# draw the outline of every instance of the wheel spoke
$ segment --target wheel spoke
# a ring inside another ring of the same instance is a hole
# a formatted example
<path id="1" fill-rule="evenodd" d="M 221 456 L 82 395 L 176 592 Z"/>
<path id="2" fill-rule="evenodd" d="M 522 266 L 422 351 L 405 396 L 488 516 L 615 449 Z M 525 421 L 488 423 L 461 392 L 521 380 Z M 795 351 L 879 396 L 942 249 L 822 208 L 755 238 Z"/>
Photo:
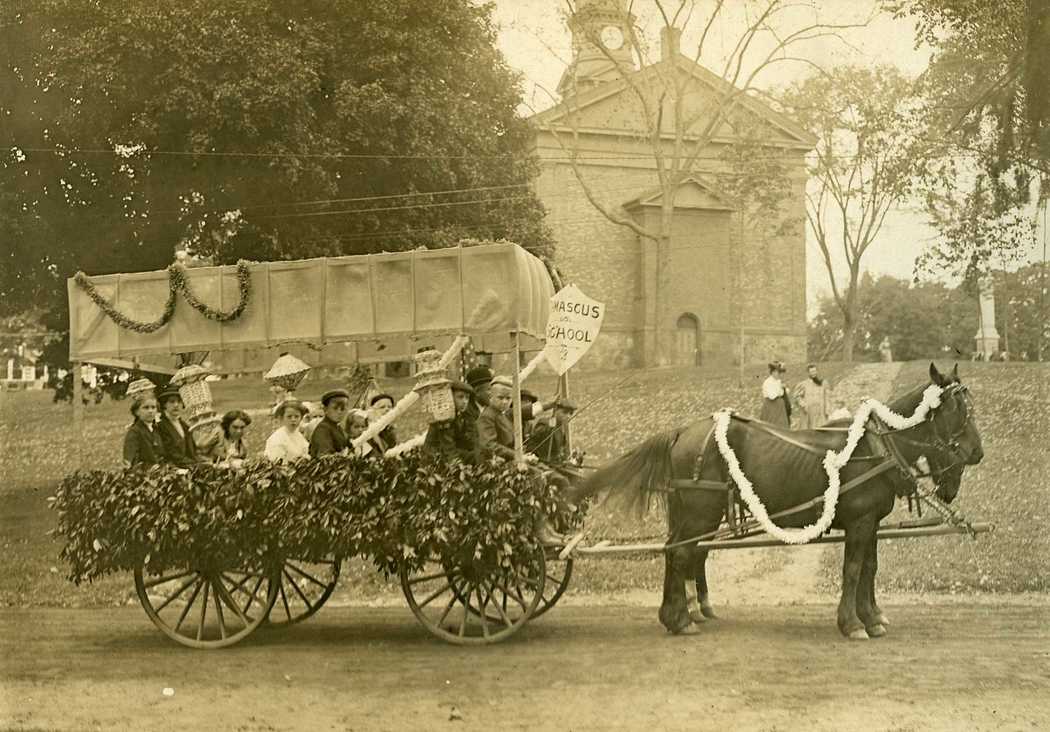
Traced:
<path id="1" fill-rule="evenodd" d="M 225 623 L 224 613 L 222 609 L 222 605 L 221 598 L 217 589 L 214 590 L 215 600 L 214 603 L 220 631 L 220 636 L 223 640 L 227 637 Z M 213 586 L 217 580 L 213 580 L 212 584 Z"/>
<path id="2" fill-rule="evenodd" d="M 464 605 L 464 611 L 461 620 L 458 632 L 459 637 L 465 637 L 466 627 L 469 613 L 468 610 L 469 602 L 464 598 L 460 598 L 461 603 Z M 466 597 L 469 598 L 469 589 Z"/>
<path id="3" fill-rule="evenodd" d="M 259 576 L 258 580 L 249 596 L 249 598 L 243 609 L 244 614 L 247 615 L 249 609 L 253 602 L 255 602 L 258 591 L 265 578 L 263 576 Z"/>
<path id="4" fill-rule="evenodd" d="M 143 583 L 144 587 L 148 589 L 160 584 L 182 578 L 196 573 L 193 569 L 159 577 Z"/>
<path id="5" fill-rule="evenodd" d="M 313 610 L 313 605 L 303 592 L 289 572 L 284 569 L 283 574 L 306 606 L 309 610 Z"/>
<path id="6" fill-rule="evenodd" d="M 250 625 L 250 621 L 244 613 L 240 609 L 220 579 L 215 588 L 219 597 L 239 618 L 246 628 Z"/>
<path id="7" fill-rule="evenodd" d="M 502 603 L 498 602 L 494 603 L 495 608 L 501 617 L 505 625 L 509 628 L 513 626 L 513 622 L 509 617 L 506 611 L 506 602 L 507 594 L 505 588 L 498 588 L 494 585 L 492 590 L 503 589 L 503 599 Z"/>
<path id="8" fill-rule="evenodd" d="M 243 578 L 239 582 L 234 578 L 222 573 L 223 578 L 227 580 L 231 585 L 234 591 L 238 591 L 246 595 L 249 594 L 245 588 L 245 586 L 252 579 L 258 576 L 260 576 L 253 573 L 247 572 Z"/>
<path id="9" fill-rule="evenodd" d="M 162 604 L 155 608 L 155 612 L 159 613 L 173 601 L 177 598 L 187 589 L 197 581 L 198 578 L 195 574 L 190 580 L 183 585 L 166 599 Z"/>
<path id="10" fill-rule="evenodd" d="M 198 575 L 197 584 L 189 600 L 183 610 L 173 630 L 177 633 L 193 605 L 199 593 L 204 580 L 199 578 Z"/>
<path id="11" fill-rule="evenodd" d="M 423 582 L 428 581 L 444 577 L 448 574 L 444 571 L 412 578 L 407 581 L 410 586 Z"/>
<path id="12" fill-rule="evenodd" d="M 455 600 L 459 594 L 450 582 L 445 583 L 442 587 L 432 593 L 425 599 L 417 604 L 422 609 L 439 596 L 448 590 L 453 588 L 453 600 Z"/>
<path id="13" fill-rule="evenodd" d="M 482 593 L 480 585 L 476 589 L 476 594 L 479 604 L 479 611 L 478 616 L 481 623 L 483 636 L 487 639 L 490 635 L 485 614 L 485 609 L 488 603 L 488 598 L 482 599 Z"/>
<path id="14" fill-rule="evenodd" d="M 279 591 L 285 612 L 288 619 L 290 621 L 292 617 L 286 593 L 284 592 L 283 581 L 279 586 Z"/>
<path id="15" fill-rule="evenodd" d="M 440 617 L 435 624 L 437 627 L 441 627 L 444 622 L 455 605 L 457 600 L 457 596 L 454 592 L 451 598 L 445 607 Z"/>
<path id="16" fill-rule="evenodd" d="M 289 561 L 286 561 L 285 566 L 293 570 L 315 584 L 323 588 L 327 588 L 328 584 L 314 577 L 293 564 Z"/>
<path id="17" fill-rule="evenodd" d="M 210 584 L 205 580 L 203 589 L 204 589 L 200 618 L 196 637 L 198 641 L 202 640 L 205 625 L 209 591 Z"/>

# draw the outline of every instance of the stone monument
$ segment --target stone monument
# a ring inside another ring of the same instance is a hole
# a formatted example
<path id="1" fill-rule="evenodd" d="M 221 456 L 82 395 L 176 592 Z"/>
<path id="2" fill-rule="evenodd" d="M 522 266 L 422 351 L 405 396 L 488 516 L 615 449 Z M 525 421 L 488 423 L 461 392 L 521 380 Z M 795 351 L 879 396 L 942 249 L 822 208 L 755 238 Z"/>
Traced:
<path id="1" fill-rule="evenodd" d="M 995 324 L 994 286 L 991 277 L 984 277 L 978 282 L 979 290 L 979 327 L 975 337 L 976 353 L 979 359 L 986 361 L 991 360 L 999 351 L 999 336 Z"/>

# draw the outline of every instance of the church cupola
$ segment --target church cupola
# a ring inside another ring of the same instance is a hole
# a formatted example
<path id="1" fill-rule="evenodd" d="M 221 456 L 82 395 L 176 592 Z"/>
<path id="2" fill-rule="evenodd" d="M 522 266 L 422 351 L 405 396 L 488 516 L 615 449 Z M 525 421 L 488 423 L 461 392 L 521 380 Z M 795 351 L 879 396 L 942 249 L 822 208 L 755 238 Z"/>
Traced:
<path id="1" fill-rule="evenodd" d="M 630 30 L 636 18 L 627 11 L 626 0 L 576 0 L 576 10 L 568 21 L 573 43 L 573 60 L 559 82 L 558 91 L 564 97 L 619 78 L 622 70 L 635 70 L 635 63 L 630 40 Z"/>

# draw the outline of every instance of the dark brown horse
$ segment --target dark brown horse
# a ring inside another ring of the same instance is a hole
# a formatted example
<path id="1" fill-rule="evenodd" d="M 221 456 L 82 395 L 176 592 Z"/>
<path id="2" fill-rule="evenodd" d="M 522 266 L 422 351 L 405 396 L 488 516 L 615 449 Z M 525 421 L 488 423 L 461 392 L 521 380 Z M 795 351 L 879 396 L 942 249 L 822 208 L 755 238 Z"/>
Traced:
<path id="1" fill-rule="evenodd" d="M 980 463 L 983 451 L 969 394 L 959 381 L 957 367 L 947 376 L 930 364 L 930 381 L 943 389 L 940 402 L 918 426 L 895 431 L 872 419 L 867 426 L 873 438 L 861 440 L 850 462 L 839 472 L 842 487 L 831 527 L 845 531 L 842 590 L 837 619 L 840 632 L 853 639 L 885 635 L 887 620 L 875 601 L 874 582 L 877 569 L 877 526 L 892 510 L 896 497 L 913 494 L 915 487 L 914 466 L 926 457 L 939 499 L 948 503 L 956 497 L 964 466 Z M 728 504 L 726 490 L 709 490 L 712 484 L 733 482 L 712 433 L 714 418 L 708 418 L 682 429 L 657 435 L 588 478 L 582 489 L 587 495 L 609 488 L 612 500 L 646 506 L 654 495 L 667 500 L 669 528 L 663 600 L 659 613 L 660 622 L 672 633 L 695 633 L 694 623 L 715 615 L 710 604 L 705 568 L 708 551 L 690 541 L 715 531 L 726 517 Z M 822 462 L 826 450 L 840 451 L 846 445 L 849 420 L 830 423 L 825 430 L 788 431 L 748 420 L 732 419 L 726 438 L 770 517 L 805 503 L 809 508 L 777 517 L 774 523 L 783 527 L 801 527 L 815 522 L 822 508 L 819 500 L 829 483 Z M 887 405 L 900 416 L 910 417 L 921 403 L 926 383 Z"/>

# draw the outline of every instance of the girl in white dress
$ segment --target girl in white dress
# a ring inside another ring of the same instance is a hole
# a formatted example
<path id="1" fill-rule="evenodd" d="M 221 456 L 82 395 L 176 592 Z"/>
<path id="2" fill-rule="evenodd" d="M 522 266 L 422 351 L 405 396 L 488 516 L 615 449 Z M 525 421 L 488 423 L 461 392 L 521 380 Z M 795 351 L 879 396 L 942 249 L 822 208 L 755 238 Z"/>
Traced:
<path id="1" fill-rule="evenodd" d="M 300 423 L 307 410 L 303 404 L 297 400 L 292 399 L 281 403 L 274 409 L 274 415 L 281 421 L 281 426 L 270 435 L 266 442 L 263 456 L 274 462 L 293 462 L 309 455 L 309 443 L 299 429 Z"/>

